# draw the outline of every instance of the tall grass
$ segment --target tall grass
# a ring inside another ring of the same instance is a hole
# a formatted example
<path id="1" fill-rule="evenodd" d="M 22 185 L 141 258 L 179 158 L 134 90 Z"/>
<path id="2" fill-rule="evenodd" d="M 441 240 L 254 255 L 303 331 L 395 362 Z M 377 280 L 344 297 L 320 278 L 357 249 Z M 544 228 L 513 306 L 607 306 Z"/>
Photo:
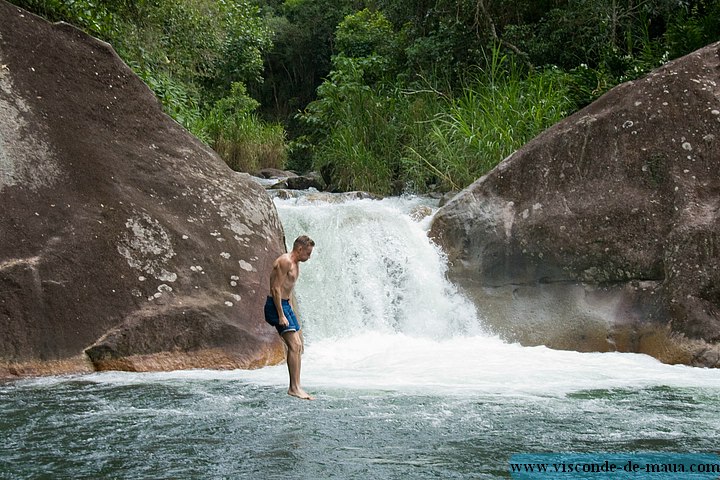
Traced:
<path id="1" fill-rule="evenodd" d="M 337 69 L 319 90 L 319 100 L 311 104 L 303 119 L 319 133 L 314 154 L 314 168 L 331 168 L 336 187 L 346 190 L 359 189 L 385 194 L 406 190 L 421 192 L 433 189 L 452 190 L 463 188 L 490 170 L 502 160 L 542 131 L 567 115 L 574 107 L 569 99 L 566 76 L 554 70 L 527 73 L 496 47 L 486 63 L 488 67 L 466 78 L 462 88 L 455 92 L 444 92 L 433 86 L 404 90 L 389 84 L 367 85 L 363 83 L 362 64 L 352 59 L 346 63 L 336 64 Z"/>
<path id="2" fill-rule="evenodd" d="M 285 147 L 285 131 L 281 124 L 269 124 L 263 121 L 255 114 L 245 114 L 229 118 L 219 118 L 207 116 L 202 120 L 206 123 L 203 128 L 209 138 L 209 144 L 232 169 L 238 171 L 255 173 L 264 168 L 284 168 L 286 156 Z"/>
<path id="3" fill-rule="evenodd" d="M 233 170 L 254 173 L 263 168 L 283 168 L 287 157 L 285 131 L 282 125 L 265 122 L 253 112 L 259 104 L 247 95 L 243 83 L 234 83 L 230 95 L 216 102 L 213 108 L 203 114 L 192 126 L 192 130 L 218 153 Z"/>
<path id="4" fill-rule="evenodd" d="M 573 106 L 568 97 L 563 76 L 556 71 L 533 72 L 526 74 L 508 57 L 500 55 L 499 49 L 495 49 L 489 69 L 467 79 L 461 93 L 451 97 L 437 97 L 443 104 L 443 111 L 432 119 L 423 153 L 412 152 L 425 167 L 428 175 L 435 176 L 444 189 L 454 189 L 466 186 L 493 168 L 502 160 L 547 128 L 566 116 Z"/>
<path id="5" fill-rule="evenodd" d="M 318 133 L 318 138 L 312 140 L 317 144 L 313 160 L 313 168 L 321 170 L 332 169 L 332 186 L 341 190 L 365 190 L 385 194 L 398 192 L 394 182 L 398 175 L 398 153 L 401 148 L 401 124 L 397 121 L 403 114 L 402 100 L 393 86 L 385 89 L 382 85 L 373 87 L 364 84 L 364 70 L 377 66 L 373 57 L 359 60 L 337 57 L 335 61 L 337 70 L 331 73 L 330 78 L 318 89 L 320 99 L 310 104 L 303 120 Z"/>

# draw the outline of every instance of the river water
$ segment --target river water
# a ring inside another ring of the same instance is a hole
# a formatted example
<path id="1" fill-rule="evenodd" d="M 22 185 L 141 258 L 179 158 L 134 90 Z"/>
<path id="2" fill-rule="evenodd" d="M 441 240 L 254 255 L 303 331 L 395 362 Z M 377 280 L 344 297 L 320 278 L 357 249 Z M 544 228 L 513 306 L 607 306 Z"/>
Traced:
<path id="1" fill-rule="evenodd" d="M 287 370 L 284 365 L 251 371 L 189 371 L 143 374 L 117 372 L 23 380 L 0 386 L 0 479 L 41 478 L 464 478 L 509 478 L 509 459 L 516 454 L 587 452 L 613 453 L 654 452 L 717 452 L 720 427 L 720 370 L 664 365 L 645 355 L 611 353 L 591 354 L 506 344 L 487 331 L 471 304 L 445 280 L 445 259 L 425 236 L 431 218 L 414 219 L 412 213 L 419 208 L 434 209 L 432 202 L 419 198 L 350 201 L 335 203 L 304 198 L 275 201 L 289 242 L 300 234 L 309 234 L 317 243 L 312 259 L 303 265 L 297 295 L 306 344 L 302 376 L 303 387 L 318 398 L 313 403 L 287 397 Z M 578 474 L 537 478 L 579 478 Z"/>

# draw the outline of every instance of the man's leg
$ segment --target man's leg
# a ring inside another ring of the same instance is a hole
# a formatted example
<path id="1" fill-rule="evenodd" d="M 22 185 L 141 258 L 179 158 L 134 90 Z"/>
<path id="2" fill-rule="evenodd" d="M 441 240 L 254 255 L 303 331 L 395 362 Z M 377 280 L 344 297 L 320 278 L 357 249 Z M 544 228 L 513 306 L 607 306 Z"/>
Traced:
<path id="1" fill-rule="evenodd" d="M 288 347 L 287 356 L 287 361 L 290 383 L 288 394 L 299 398 L 312 400 L 313 398 L 302 389 L 300 385 L 301 357 L 303 345 L 300 336 L 299 332 L 285 332 L 282 337 Z"/>

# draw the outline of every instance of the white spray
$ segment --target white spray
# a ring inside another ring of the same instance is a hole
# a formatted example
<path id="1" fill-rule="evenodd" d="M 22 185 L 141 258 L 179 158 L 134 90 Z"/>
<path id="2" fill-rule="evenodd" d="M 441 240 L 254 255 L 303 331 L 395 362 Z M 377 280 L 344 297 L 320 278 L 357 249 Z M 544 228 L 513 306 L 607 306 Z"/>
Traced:
<path id="1" fill-rule="evenodd" d="M 318 201 L 302 196 L 297 199 L 275 201 L 289 244 L 300 234 L 307 234 L 317 242 L 312 258 L 302 265 L 296 291 L 306 344 L 301 381 L 309 389 L 369 389 L 398 390 L 446 395 L 487 393 L 505 395 L 558 395 L 585 389 L 630 387 L 635 388 L 652 385 L 720 387 L 720 370 L 707 370 L 665 365 L 646 355 L 613 353 L 582 353 L 508 344 L 485 332 L 474 308 L 447 280 L 445 257 L 427 237 L 430 218 L 415 221 L 410 214 L 414 209 L 434 209 L 429 201 L 418 198 L 393 198 L 380 201 L 367 199 L 338 202 Z M 287 383 L 287 368 L 279 366 L 237 374 L 250 381 L 279 385 Z"/>

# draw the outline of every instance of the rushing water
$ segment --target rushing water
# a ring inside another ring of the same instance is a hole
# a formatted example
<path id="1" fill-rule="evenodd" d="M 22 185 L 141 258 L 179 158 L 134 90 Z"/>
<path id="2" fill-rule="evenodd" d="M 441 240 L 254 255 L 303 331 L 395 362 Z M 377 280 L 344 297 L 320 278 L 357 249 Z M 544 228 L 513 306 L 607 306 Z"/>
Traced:
<path id="1" fill-rule="evenodd" d="M 311 260 L 303 265 L 297 291 L 306 342 L 302 378 L 304 387 L 319 398 L 314 403 L 287 397 L 287 370 L 284 365 L 252 371 L 192 371 L 150 374 L 111 373 L 26 380 L 0 386 L 0 479 L 49 478 L 507 478 L 509 457 L 518 453 L 587 452 L 716 452 L 720 421 L 720 371 L 664 365 L 647 356 L 630 354 L 589 354 L 507 344 L 485 331 L 474 309 L 445 279 L 444 259 L 426 237 L 429 218 L 414 220 L 409 214 L 426 200 L 397 198 L 380 201 L 358 200 L 335 204 L 296 200 L 275 200 L 289 241 L 304 232 L 318 242 Z"/>

